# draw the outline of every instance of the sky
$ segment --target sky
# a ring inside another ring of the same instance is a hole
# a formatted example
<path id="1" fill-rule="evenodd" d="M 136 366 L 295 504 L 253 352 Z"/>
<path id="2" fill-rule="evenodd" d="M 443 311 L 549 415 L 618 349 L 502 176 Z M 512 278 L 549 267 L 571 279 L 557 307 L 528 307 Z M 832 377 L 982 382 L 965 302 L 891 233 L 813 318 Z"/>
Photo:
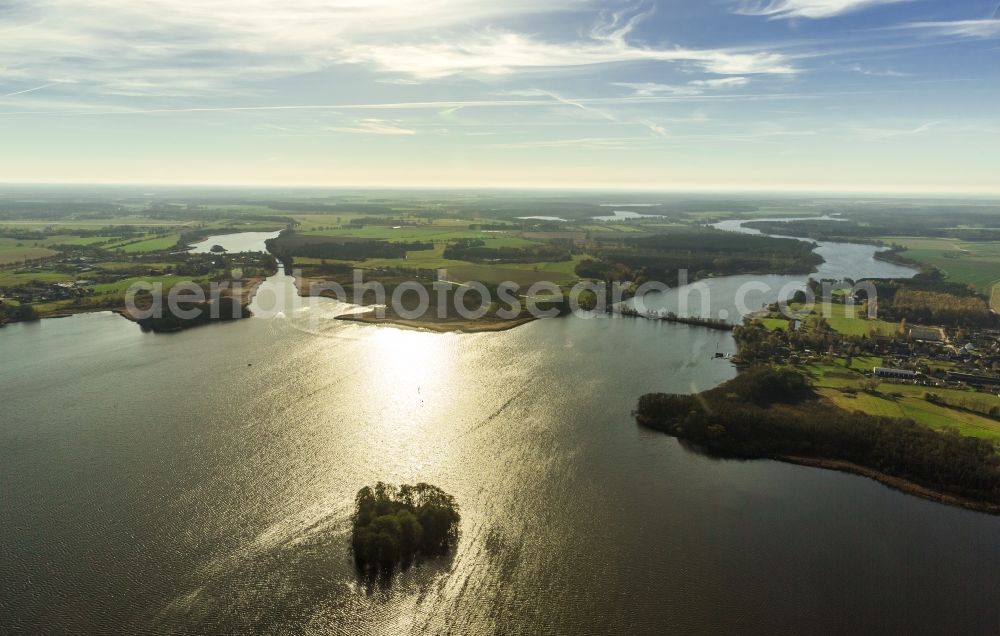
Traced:
<path id="1" fill-rule="evenodd" d="M 0 0 L 0 182 L 472 187 L 556 187 L 689 190 L 1000 193 L 1000 6 L 993 0 L 419 0 Z"/>

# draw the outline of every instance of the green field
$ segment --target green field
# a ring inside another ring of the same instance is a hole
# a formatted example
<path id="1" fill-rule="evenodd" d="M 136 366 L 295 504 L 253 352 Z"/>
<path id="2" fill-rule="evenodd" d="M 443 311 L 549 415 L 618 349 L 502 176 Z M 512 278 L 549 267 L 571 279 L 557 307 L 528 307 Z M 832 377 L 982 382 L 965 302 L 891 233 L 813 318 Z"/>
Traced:
<path id="1" fill-rule="evenodd" d="M 36 259 L 55 255 L 57 252 L 31 241 L 21 241 L 16 239 L 4 238 L 0 238 L 0 265 L 16 263 L 20 263 L 27 259 Z"/>
<path id="2" fill-rule="evenodd" d="M 905 250 L 900 256 L 934 267 L 942 272 L 949 281 L 973 285 L 978 292 L 988 296 L 996 292 L 1000 277 L 1000 242 L 971 242 L 954 239 L 914 238 L 902 238 L 892 237 L 883 239 L 886 243 L 904 246 Z M 1000 303 L 1000 299 L 995 298 L 994 310 Z"/>
<path id="3" fill-rule="evenodd" d="M 95 219 L 80 219 L 69 217 L 64 219 L 24 220 L 12 220 L 0 222 L 0 229 L 7 228 L 21 230 L 29 230 L 58 229 L 73 230 L 77 229 L 92 230 L 104 227 L 117 226 L 170 227 L 193 226 L 196 222 L 178 220 L 174 221 L 137 215 L 133 216 L 123 216 Z"/>
<path id="4" fill-rule="evenodd" d="M 485 239 L 496 235 L 475 230 L 469 230 L 467 222 L 461 225 L 439 224 L 420 226 L 405 226 L 394 229 L 390 226 L 372 226 L 339 228 L 328 230 L 317 230 L 303 233 L 308 235 L 347 237 L 392 241 L 444 241 L 469 238 Z"/>
<path id="5" fill-rule="evenodd" d="M 1000 441 L 1000 422 L 985 415 L 992 408 L 1000 407 L 1000 397 L 990 393 L 943 387 L 927 387 L 902 383 L 876 382 L 871 392 L 864 391 L 866 383 L 872 381 L 856 371 L 868 371 L 882 362 L 878 358 L 860 358 L 853 359 L 850 370 L 839 360 L 833 364 L 813 364 L 805 367 L 812 377 L 817 390 L 840 407 L 850 411 L 860 411 L 873 415 L 906 418 L 936 430 L 954 428 L 964 435 Z M 924 399 L 928 392 L 938 396 L 944 404 L 936 404 Z"/>
<path id="6" fill-rule="evenodd" d="M 790 321 L 780 318 L 765 318 L 761 320 L 761 324 L 770 331 L 774 331 L 778 329 L 785 330 L 789 329 L 790 325 Z"/>
<path id="7" fill-rule="evenodd" d="M 51 270 L 34 271 L 23 273 L 16 273 L 11 270 L 2 270 L 0 273 L 0 287 L 14 287 L 34 282 L 50 283 L 59 282 L 65 282 L 75 280 L 75 276 L 71 274 L 62 273 Z"/>
<path id="8" fill-rule="evenodd" d="M 804 321 L 807 327 L 816 327 L 821 319 L 825 319 L 828 326 L 835 331 L 842 334 L 852 336 L 865 336 L 874 332 L 880 335 L 891 336 L 899 332 L 899 323 L 867 318 L 866 306 L 860 305 L 851 306 L 838 303 L 818 303 Z M 781 318 L 771 317 L 762 319 L 762 324 L 769 330 L 788 328 L 788 322 Z M 801 311 L 804 306 L 793 303 L 788 306 L 793 311 Z"/>
<path id="9" fill-rule="evenodd" d="M 582 256 L 560 262 L 505 263 L 479 263 L 444 258 L 443 253 L 449 242 L 461 239 L 483 240 L 484 246 L 492 249 L 528 247 L 539 243 L 519 237 L 521 225 L 510 223 L 510 231 L 486 231 L 470 228 L 470 224 L 486 222 L 465 218 L 447 218 L 430 221 L 419 219 L 419 225 L 404 225 L 397 227 L 382 225 L 350 226 L 349 220 L 364 215 L 352 214 L 293 214 L 299 223 L 298 230 L 302 235 L 341 237 L 399 242 L 424 242 L 433 244 L 433 249 L 408 251 L 405 258 L 374 258 L 361 261 L 340 261 L 325 259 L 328 264 L 341 263 L 364 269 L 392 268 L 415 270 L 431 270 L 446 269 L 451 280 L 475 280 L 490 284 L 513 281 L 526 286 L 538 281 L 549 280 L 559 285 L 577 281 L 574 271 Z M 295 263 L 302 266 L 321 265 L 322 259 L 296 257 Z M 491 225 L 503 222 L 490 220 Z M 404 213 L 398 218 L 407 218 Z"/>
<path id="10" fill-rule="evenodd" d="M 861 306 L 850 306 L 837 303 L 829 303 L 816 308 L 820 315 L 825 317 L 830 328 L 840 333 L 851 336 L 860 336 L 867 335 L 874 331 L 876 334 L 890 336 L 896 334 L 899 330 L 899 324 L 876 319 L 867 318 L 866 309 Z M 819 316 L 813 316 L 810 320 L 814 323 Z"/>
<path id="11" fill-rule="evenodd" d="M 371 259 L 357 262 L 345 261 L 344 263 L 363 269 L 392 268 L 430 270 L 446 269 L 450 280 L 463 281 L 474 280 L 489 284 L 510 281 L 526 286 L 538 281 L 548 280 L 559 285 L 575 282 L 578 278 L 574 272 L 576 265 L 586 256 L 575 256 L 571 261 L 493 264 L 489 263 L 473 263 L 466 261 L 447 259 L 442 256 L 446 244 L 440 243 L 430 250 L 408 252 L 406 259 Z M 515 237 L 508 237 L 501 239 L 486 239 L 486 245 L 490 247 L 498 247 L 502 245 L 514 247 L 532 242 Z M 296 258 L 294 263 L 302 265 L 318 265 L 324 261 L 320 259 Z M 335 263 L 339 261 L 327 260 L 326 263 Z"/>
<path id="12" fill-rule="evenodd" d="M 175 246 L 180 238 L 180 234 L 155 235 L 145 239 L 130 239 L 127 241 L 117 242 L 104 246 L 108 249 L 114 250 L 119 249 L 124 252 L 130 254 L 163 251 L 169 250 Z"/>

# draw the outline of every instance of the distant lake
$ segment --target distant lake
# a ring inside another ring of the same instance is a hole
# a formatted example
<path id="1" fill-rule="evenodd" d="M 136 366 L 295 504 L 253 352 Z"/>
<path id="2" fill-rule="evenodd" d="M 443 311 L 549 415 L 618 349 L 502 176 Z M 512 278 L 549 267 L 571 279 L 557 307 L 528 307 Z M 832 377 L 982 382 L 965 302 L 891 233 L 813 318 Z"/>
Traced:
<path id="1" fill-rule="evenodd" d="M 567 220 L 559 217 L 553 216 L 524 216 L 522 217 L 515 217 L 521 220 L 536 220 L 556 222 L 567 222 Z"/>
<path id="2" fill-rule="evenodd" d="M 267 251 L 265 241 L 272 238 L 276 238 L 280 232 L 242 232 L 212 236 L 200 242 L 192 244 L 190 251 L 194 253 L 209 253 L 214 245 L 218 245 L 231 253 L 258 251 Z"/>
<path id="3" fill-rule="evenodd" d="M 590 217 L 594 220 L 601 221 L 621 221 L 648 218 L 666 218 L 662 215 L 648 214 L 642 214 L 631 211 L 616 210 L 610 215 Z"/>
<path id="4" fill-rule="evenodd" d="M 824 262 L 812 276 L 817 279 L 906 278 L 914 276 L 917 272 L 912 268 L 875 259 L 874 255 L 890 248 L 862 244 L 816 241 L 799 237 L 785 236 L 800 241 L 815 242 L 819 247 L 814 251 L 824 258 Z M 750 227 L 745 227 L 745 223 L 758 221 L 785 222 L 805 220 L 823 220 L 833 222 L 842 222 L 842 218 L 829 216 L 811 217 L 767 218 L 722 221 L 711 225 L 717 229 L 755 235 L 763 234 L 760 230 Z"/>
<path id="5" fill-rule="evenodd" d="M 0 523 L 0 622 L 4 633 L 510 634 L 709 633 L 772 634 L 995 633 L 1000 625 L 1000 518 L 933 504 L 856 476 L 767 461 L 719 461 L 691 452 L 670 437 L 636 427 L 630 412 L 642 392 L 699 392 L 735 376 L 733 366 L 713 355 L 736 351 L 729 333 L 612 316 L 542 320 L 506 332 L 468 335 L 428 333 L 309 318 L 311 313 L 339 310 L 326 302 L 270 320 L 256 318 L 169 334 L 142 333 L 134 324 L 107 312 L 0 328 L 0 486 L 4 500 Z M 392 482 L 428 481 L 455 495 L 462 508 L 462 536 L 452 557 L 422 565 L 371 591 L 358 583 L 349 554 L 349 517 L 356 489 L 380 479 Z M 294 292 L 286 275 L 269 278 L 270 297 Z M 733 279 L 706 280 L 718 293 L 720 309 Z"/>
<path id="6" fill-rule="evenodd" d="M 658 207 L 663 204 L 657 203 L 601 203 L 600 206 L 603 207 Z"/>

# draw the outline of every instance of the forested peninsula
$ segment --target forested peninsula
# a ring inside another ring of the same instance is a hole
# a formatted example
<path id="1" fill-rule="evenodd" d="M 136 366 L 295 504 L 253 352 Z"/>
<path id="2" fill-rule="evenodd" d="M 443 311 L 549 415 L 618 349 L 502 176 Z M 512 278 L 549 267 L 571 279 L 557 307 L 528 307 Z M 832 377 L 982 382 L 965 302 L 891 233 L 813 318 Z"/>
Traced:
<path id="1" fill-rule="evenodd" d="M 727 383 L 697 395 L 648 394 L 641 397 L 634 415 L 640 425 L 670 434 L 701 451 L 715 456 L 746 459 L 769 458 L 834 469 L 871 477 L 890 486 L 928 499 L 1000 515 L 1000 456 L 989 442 L 950 431 L 935 431 L 908 420 L 845 411 L 814 392 L 805 375 L 793 370 L 760 366 L 749 369 Z"/>

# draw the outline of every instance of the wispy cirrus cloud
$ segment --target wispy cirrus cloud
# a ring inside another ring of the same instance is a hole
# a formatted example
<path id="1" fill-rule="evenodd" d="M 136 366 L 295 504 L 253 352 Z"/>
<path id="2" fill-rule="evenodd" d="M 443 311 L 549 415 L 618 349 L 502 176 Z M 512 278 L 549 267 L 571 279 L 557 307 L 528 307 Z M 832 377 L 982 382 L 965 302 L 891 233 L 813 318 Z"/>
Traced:
<path id="1" fill-rule="evenodd" d="M 701 48 L 637 43 L 631 36 L 651 13 L 632 9 L 597 12 L 598 0 L 563 0 L 542 3 L 526 0 L 426 0 L 420 3 L 396 0 L 288 0 L 278 5 L 268 0 L 148 0 L 141 3 L 113 0 L 7 0 L 0 15 L 0 79 L 16 80 L 24 87 L 72 79 L 77 94 L 127 98 L 217 97 L 245 93 L 274 80 L 318 72 L 349 64 L 377 71 L 372 80 L 401 85 L 460 75 L 487 77 L 544 69 L 570 71 L 602 65 L 658 62 L 717 75 L 790 74 L 797 70 L 788 56 L 764 49 Z M 566 11 L 598 16 L 590 29 L 572 36 L 548 37 L 497 25 Z"/>
<path id="2" fill-rule="evenodd" d="M 614 64 L 646 62 L 664 62 L 685 64 L 709 73 L 724 75 L 765 74 L 795 74 L 797 70 L 788 56 L 767 50 L 751 51 L 743 50 L 640 46 L 630 42 L 627 37 L 639 21 L 631 20 L 613 29 L 605 27 L 595 28 L 587 39 L 564 42 L 548 41 L 513 31 L 487 30 L 464 38 L 413 43 L 360 43 L 347 46 L 344 51 L 347 61 L 363 64 L 369 64 L 382 71 L 407 75 L 417 78 L 440 78 L 458 74 L 503 75 L 525 70 L 567 68 Z"/>
<path id="3" fill-rule="evenodd" d="M 851 71 L 863 75 L 875 77 L 911 77 L 912 73 L 902 72 L 887 68 L 873 68 L 855 64 L 848 69 Z"/>
<path id="4" fill-rule="evenodd" d="M 738 0 L 735 12 L 742 15 L 763 16 L 772 19 L 790 19 L 801 18 L 814 19 L 829 18 L 881 5 L 894 4 L 913 0 Z"/>
<path id="5" fill-rule="evenodd" d="M 982 38 L 986 39 L 1000 36 L 1000 18 L 982 19 L 946 21 L 933 21 L 911 22 L 895 27 L 899 29 L 921 31 L 937 35 L 972 38 Z"/>
<path id="6" fill-rule="evenodd" d="M 750 79 L 740 76 L 717 78 L 690 81 L 684 84 L 664 84 L 653 82 L 616 82 L 612 85 L 632 89 L 635 96 L 642 97 L 661 95 L 692 96 L 702 95 L 708 90 L 744 87 L 750 84 Z"/>
<path id="7" fill-rule="evenodd" d="M 885 127 L 877 127 L 869 125 L 856 125 L 847 127 L 856 135 L 864 138 L 875 139 L 885 139 L 918 135 L 926 133 L 940 126 L 944 122 L 938 121 L 928 121 L 911 128 Z"/>
<path id="8" fill-rule="evenodd" d="M 326 129 L 335 132 L 358 134 L 385 135 L 397 136 L 401 135 L 406 136 L 411 136 L 416 134 L 415 130 L 405 128 L 401 127 L 395 123 L 386 121 L 381 119 L 368 118 L 361 120 L 352 126 L 336 127 L 330 127 Z"/>
<path id="9" fill-rule="evenodd" d="M 47 81 L 72 78 L 83 92 L 131 97 L 158 96 L 166 97 L 225 94 L 237 83 L 250 83 L 317 71 L 342 63 L 355 42 L 435 33 L 449 28 L 466 29 L 513 17 L 524 18 L 540 13 L 551 14 L 588 7 L 590 0 L 561 0 L 539 3 L 528 0 L 424 0 L 420 3 L 401 0 L 286 0 L 278 4 L 270 0 L 145 0 L 140 3 L 123 0 L 8 0 L 0 3 L 0 79 Z"/>
<path id="10" fill-rule="evenodd" d="M 553 140 L 537 140 L 518 142 L 511 142 L 488 144 L 490 148 L 516 149 L 539 148 L 564 148 L 568 147 L 598 150 L 619 149 L 626 150 L 633 149 L 636 143 L 649 141 L 649 137 L 620 137 L 614 138 L 594 137 L 586 138 L 573 138 Z"/>

